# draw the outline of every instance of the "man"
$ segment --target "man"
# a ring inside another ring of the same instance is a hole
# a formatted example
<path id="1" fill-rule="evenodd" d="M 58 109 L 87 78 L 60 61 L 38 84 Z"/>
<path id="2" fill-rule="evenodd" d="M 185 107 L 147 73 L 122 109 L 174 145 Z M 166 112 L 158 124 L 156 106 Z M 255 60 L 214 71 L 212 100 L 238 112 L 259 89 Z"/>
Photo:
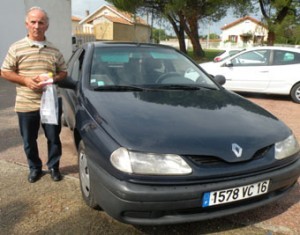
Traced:
<path id="1" fill-rule="evenodd" d="M 37 141 L 40 124 L 40 114 L 39 112 L 42 93 L 42 86 L 41 82 L 49 79 L 45 76 L 39 76 L 43 74 L 52 73 L 54 82 L 58 81 L 65 78 L 67 74 L 66 69 L 66 65 L 62 54 L 50 42 L 46 40 L 45 34 L 49 25 L 49 19 L 46 12 L 42 9 L 38 7 L 33 7 L 27 11 L 25 22 L 28 33 L 26 37 L 18 41 L 11 45 L 5 58 L 1 70 L 1 76 L 9 81 L 17 84 L 17 93 L 16 97 L 15 110 L 18 116 L 20 132 L 23 140 L 24 148 L 28 163 L 30 172 L 28 178 L 29 183 L 33 183 L 40 179 L 43 174 L 42 167 L 42 162 L 39 156 Z M 61 114 L 61 100 L 60 103 L 60 112 L 58 125 L 46 124 L 41 124 L 47 139 L 48 149 L 48 157 L 47 166 L 51 174 L 51 178 L 55 181 L 60 181 L 62 176 L 59 170 L 59 163 L 61 155 L 61 144 L 59 135 L 61 130 L 60 118 Z"/>

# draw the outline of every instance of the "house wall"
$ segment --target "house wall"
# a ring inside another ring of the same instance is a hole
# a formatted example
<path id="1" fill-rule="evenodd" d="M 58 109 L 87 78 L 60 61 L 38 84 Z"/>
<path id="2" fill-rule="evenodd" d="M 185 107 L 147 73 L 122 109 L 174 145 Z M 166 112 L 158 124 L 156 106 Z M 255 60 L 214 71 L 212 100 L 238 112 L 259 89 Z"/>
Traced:
<path id="1" fill-rule="evenodd" d="M 78 31 L 80 31 L 80 30 L 82 26 L 80 24 L 79 26 L 79 21 L 72 21 L 72 33 L 74 33 Z"/>
<path id="2" fill-rule="evenodd" d="M 135 29 L 135 33 L 138 38 L 138 42 L 149 43 L 150 41 L 151 32 L 151 28 L 149 26 L 141 25 L 136 25 Z"/>
<path id="3" fill-rule="evenodd" d="M 114 23 L 113 30 L 113 40 L 116 41 L 128 41 L 135 42 L 146 43 L 150 41 L 150 28 L 146 26 L 138 25 L 134 26 L 132 25 L 128 25 L 116 23 Z"/>
<path id="4" fill-rule="evenodd" d="M 104 18 L 102 18 L 94 22 L 94 32 L 96 40 L 113 40 L 113 23 L 109 21 Z"/>
<path id="5" fill-rule="evenodd" d="M 14 42 L 20 39 L 26 35 L 26 30 L 24 20 L 25 22 L 25 12 L 26 12 L 24 3 L 19 0 L 2 0 L 0 10 L 0 25 L 1 29 L 0 50 L 0 68 L 2 64 L 5 57 L 7 53 L 8 47 Z"/>
<path id="6" fill-rule="evenodd" d="M 129 25 L 122 24 L 116 23 L 114 23 L 113 26 L 113 40 L 116 41 L 137 41 L 135 37 L 134 28 L 133 26 Z"/>
<path id="7" fill-rule="evenodd" d="M 86 27 L 87 25 L 92 26 L 95 36 L 96 40 L 103 40 L 122 41 L 145 42 L 149 42 L 151 33 L 149 25 L 137 24 L 134 25 L 133 23 L 125 19 L 131 14 L 125 15 L 112 11 L 109 7 L 105 6 L 100 10 L 94 13 L 82 21 L 81 24 Z"/>

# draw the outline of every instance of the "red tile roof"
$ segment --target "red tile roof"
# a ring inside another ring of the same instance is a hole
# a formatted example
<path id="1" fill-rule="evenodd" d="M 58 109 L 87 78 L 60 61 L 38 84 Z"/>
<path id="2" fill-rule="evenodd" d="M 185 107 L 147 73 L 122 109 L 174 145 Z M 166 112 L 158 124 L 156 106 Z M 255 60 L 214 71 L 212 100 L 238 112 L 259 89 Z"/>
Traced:
<path id="1" fill-rule="evenodd" d="M 119 17 L 115 17 L 107 15 L 102 15 L 97 18 L 99 18 L 103 17 L 114 23 L 119 23 L 123 24 L 132 25 L 132 23 L 124 19 Z"/>
<path id="2" fill-rule="evenodd" d="M 82 20 L 81 18 L 74 16 L 73 15 L 71 19 L 73 20 L 71 21 L 78 21 L 78 22 Z"/>

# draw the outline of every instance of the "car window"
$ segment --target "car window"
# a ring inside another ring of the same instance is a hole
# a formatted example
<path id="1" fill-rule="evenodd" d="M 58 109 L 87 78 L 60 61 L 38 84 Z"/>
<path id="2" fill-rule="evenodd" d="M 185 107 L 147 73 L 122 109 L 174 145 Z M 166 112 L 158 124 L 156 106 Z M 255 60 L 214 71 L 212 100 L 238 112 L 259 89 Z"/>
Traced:
<path id="1" fill-rule="evenodd" d="M 117 85 L 156 85 L 161 83 L 166 84 L 205 84 L 209 86 L 215 87 L 214 82 L 196 65 L 180 53 L 174 50 L 162 48 L 144 47 L 132 47 L 122 47 L 118 48 L 114 47 L 99 47 L 95 48 L 93 58 L 91 69 L 90 85 L 93 87 Z"/>
<path id="2" fill-rule="evenodd" d="M 214 59 L 214 62 L 219 62 L 223 61 L 228 58 L 240 52 L 242 50 L 236 50 L 232 49 L 234 50 L 229 50 L 220 52 Z"/>
<path id="3" fill-rule="evenodd" d="M 230 56 L 232 56 L 236 54 L 242 50 L 232 50 L 228 52 Z"/>
<path id="4" fill-rule="evenodd" d="M 265 49 L 261 50 L 249 51 L 241 54 L 233 58 L 231 61 L 234 67 L 235 66 L 263 66 L 268 65 L 269 61 L 269 50 L 263 50 Z"/>
<path id="5" fill-rule="evenodd" d="M 68 73 L 72 79 L 72 80 L 77 81 L 78 81 L 81 73 L 82 67 L 83 58 L 84 54 L 84 50 L 80 49 L 78 50 L 77 50 L 69 61 L 68 64 Z"/>
<path id="6" fill-rule="evenodd" d="M 276 50 L 274 52 L 274 56 L 273 63 L 274 65 L 278 65 L 295 64 L 300 63 L 300 55 L 299 53 L 288 51 Z"/>

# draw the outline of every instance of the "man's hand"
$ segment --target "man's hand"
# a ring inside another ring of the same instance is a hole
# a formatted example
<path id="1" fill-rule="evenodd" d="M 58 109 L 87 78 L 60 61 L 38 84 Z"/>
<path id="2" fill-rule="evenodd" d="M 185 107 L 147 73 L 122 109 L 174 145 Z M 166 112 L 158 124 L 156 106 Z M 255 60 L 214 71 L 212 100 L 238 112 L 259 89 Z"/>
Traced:
<path id="1" fill-rule="evenodd" d="M 51 73 L 44 73 L 46 74 L 41 74 L 37 77 L 38 83 L 40 87 L 41 88 L 45 86 L 45 85 L 52 84 L 53 82 L 53 74 Z"/>
<path id="2" fill-rule="evenodd" d="M 25 86 L 32 90 L 34 90 L 41 89 L 42 87 L 39 83 L 39 76 L 33 78 L 29 77 L 25 77 L 24 80 Z"/>

